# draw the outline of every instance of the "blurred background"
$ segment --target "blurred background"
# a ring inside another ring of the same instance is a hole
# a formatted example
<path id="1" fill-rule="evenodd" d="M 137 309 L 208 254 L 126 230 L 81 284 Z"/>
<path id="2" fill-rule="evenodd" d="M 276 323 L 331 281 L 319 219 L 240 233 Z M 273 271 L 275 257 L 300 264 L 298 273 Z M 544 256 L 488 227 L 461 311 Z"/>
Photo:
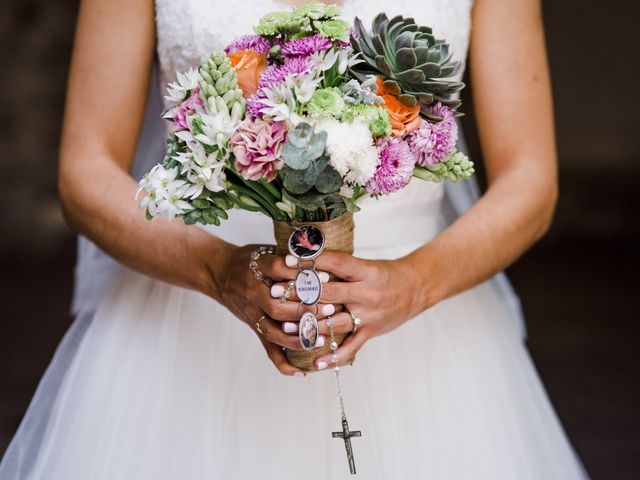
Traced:
<path id="1" fill-rule="evenodd" d="M 640 2 L 583 0 L 578 7 L 572 2 L 545 0 L 543 4 L 554 89 L 562 191 L 552 231 L 508 271 L 525 309 L 529 334 L 528 346 L 552 400 L 572 442 L 593 478 L 640 479 L 640 324 L 636 298 L 640 229 L 637 211 L 640 204 L 640 122 L 637 117 L 640 104 L 640 56 L 636 52 Z M 64 224 L 56 196 L 56 161 L 67 72 L 77 8 L 77 0 L 50 2 L 27 0 L 3 0 L 0 10 L 0 61 L 0 126 L 4 132 L 0 141 L 0 163 L 5 180 L 0 189 L 0 315 L 0 455 L 5 449 L 56 346 L 70 322 L 69 307 L 75 251 L 75 236 Z M 480 160 L 471 104 L 467 97 L 463 121 L 473 160 Z"/>

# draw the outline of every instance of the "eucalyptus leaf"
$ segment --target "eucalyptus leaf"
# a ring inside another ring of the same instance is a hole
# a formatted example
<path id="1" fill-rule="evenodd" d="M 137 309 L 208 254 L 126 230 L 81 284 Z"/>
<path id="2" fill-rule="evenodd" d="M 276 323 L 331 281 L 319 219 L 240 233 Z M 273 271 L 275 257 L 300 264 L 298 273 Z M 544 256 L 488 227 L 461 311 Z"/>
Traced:
<path id="1" fill-rule="evenodd" d="M 322 193 L 330 193 L 338 191 L 342 185 L 342 178 L 340 174 L 330 165 L 326 165 L 323 171 L 319 175 L 315 184 L 317 190 Z"/>
<path id="2" fill-rule="evenodd" d="M 306 122 L 300 122 L 293 131 L 289 132 L 287 139 L 287 143 L 289 143 L 295 147 L 300 148 L 305 148 L 313 136 L 314 132 L 314 127 Z"/>
<path id="3" fill-rule="evenodd" d="M 285 189 L 295 194 L 303 194 L 310 190 L 314 186 L 305 181 L 305 171 L 301 170 L 290 170 L 286 175 L 284 179 L 284 185 Z"/>
<path id="4" fill-rule="evenodd" d="M 323 155 L 325 148 L 327 137 L 327 132 L 322 131 L 312 137 L 306 148 L 304 149 L 302 157 L 310 160 L 314 160 L 318 158 Z"/>
<path id="5" fill-rule="evenodd" d="M 284 197 L 293 204 L 302 208 L 305 210 L 311 211 L 325 206 L 325 195 L 317 192 L 312 191 L 300 196 L 294 196 L 287 193 L 283 191 L 283 197 Z"/>
<path id="6" fill-rule="evenodd" d="M 285 164 L 294 169 L 298 170 L 302 170 L 308 168 L 311 158 L 304 156 L 305 150 L 297 147 L 290 143 L 285 143 L 282 150 L 282 159 L 284 160 Z"/>

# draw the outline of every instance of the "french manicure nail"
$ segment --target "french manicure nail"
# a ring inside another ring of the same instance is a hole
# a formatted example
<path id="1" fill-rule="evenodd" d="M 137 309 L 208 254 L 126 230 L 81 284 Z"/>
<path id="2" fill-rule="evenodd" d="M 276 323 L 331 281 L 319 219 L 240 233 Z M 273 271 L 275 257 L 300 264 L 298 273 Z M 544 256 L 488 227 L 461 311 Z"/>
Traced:
<path id="1" fill-rule="evenodd" d="M 295 377 L 304 378 L 306 376 L 305 373 L 301 372 L 297 372 L 299 371 L 295 372 L 294 372 L 293 376 Z"/>
<path id="2" fill-rule="evenodd" d="M 297 333 L 298 331 L 298 324 L 293 322 L 284 322 L 283 325 L 283 331 L 286 333 Z"/>
<path id="3" fill-rule="evenodd" d="M 320 370 L 326 369 L 328 365 L 327 364 L 327 363 L 323 361 L 319 361 L 317 365 L 317 369 Z"/>
<path id="4" fill-rule="evenodd" d="M 325 340 L 324 336 L 318 336 L 315 346 L 316 348 L 324 346 L 325 342 Z"/>
<path id="5" fill-rule="evenodd" d="M 331 315 L 335 313 L 335 306 L 332 304 L 327 304 L 322 307 L 322 311 L 323 315 L 327 316 Z"/>
<path id="6" fill-rule="evenodd" d="M 330 278 L 328 273 L 323 271 L 321 271 L 317 273 L 322 283 L 326 283 L 330 281 L 329 280 Z"/>
<path id="7" fill-rule="evenodd" d="M 271 295 L 273 298 L 277 298 L 281 297 L 284 293 L 285 292 L 285 288 L 281 285 L 273 285 L 271 288 Z"/>
<path id="8" fill-rule="evenodd" d="M 296 267 L 297 265 L 297 260 L 294 256 L 290 255 L 287 255 L 285 258 L 285 264 L 289 267 Z"/>

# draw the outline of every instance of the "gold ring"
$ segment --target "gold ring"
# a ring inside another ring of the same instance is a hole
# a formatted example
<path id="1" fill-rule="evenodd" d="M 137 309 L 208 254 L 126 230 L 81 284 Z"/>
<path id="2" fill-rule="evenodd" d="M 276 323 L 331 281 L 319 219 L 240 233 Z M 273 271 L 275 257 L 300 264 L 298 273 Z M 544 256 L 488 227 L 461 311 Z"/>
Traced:
<path id="1" fill-rule="evenodd" d="M 261 321 L 262 321 L 268 317 L 266 315 L 262 315 L 255 324 L 255 328 L 257 332 L 261 335 L 264 335 L 261 329 L 260 330 L 260 325 Z"/>

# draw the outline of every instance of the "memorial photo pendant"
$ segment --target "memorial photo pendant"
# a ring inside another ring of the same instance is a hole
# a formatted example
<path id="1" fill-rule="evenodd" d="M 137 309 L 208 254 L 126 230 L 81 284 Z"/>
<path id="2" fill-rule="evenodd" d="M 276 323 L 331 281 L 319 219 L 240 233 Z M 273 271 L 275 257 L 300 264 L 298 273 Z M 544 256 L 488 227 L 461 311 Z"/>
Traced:
<path id="1" fill-rule="evenodd" d="M 310 260 L 315 258 L 321 253 L 325 246 L 325 238 L 321 229 L 312 225 L 304 225 L 297 228 L 290 236 L 288 244 L 288 249 L 290 254 L 302 260 Z"/>
<path id="2" fill-rule="evenodd" d="M 302 347 L 306 350 L 310 350 L 314 348 L 316 344 L 318 336 L 318 324 L 316 315 L 310 312 L 305 312 L 300 319 L 299 328 L 299 339 Z"/>
<path id="3" fill-rule="evenodd" d="M 322 283 L 319 276 L 315 270 L 309 269 L 301 269 L 296 278 L 295 283 L 296 293 L 300 301 L 304 304 L 309 306 L 315 304 L 319 301 L 322 291 Z"/>

